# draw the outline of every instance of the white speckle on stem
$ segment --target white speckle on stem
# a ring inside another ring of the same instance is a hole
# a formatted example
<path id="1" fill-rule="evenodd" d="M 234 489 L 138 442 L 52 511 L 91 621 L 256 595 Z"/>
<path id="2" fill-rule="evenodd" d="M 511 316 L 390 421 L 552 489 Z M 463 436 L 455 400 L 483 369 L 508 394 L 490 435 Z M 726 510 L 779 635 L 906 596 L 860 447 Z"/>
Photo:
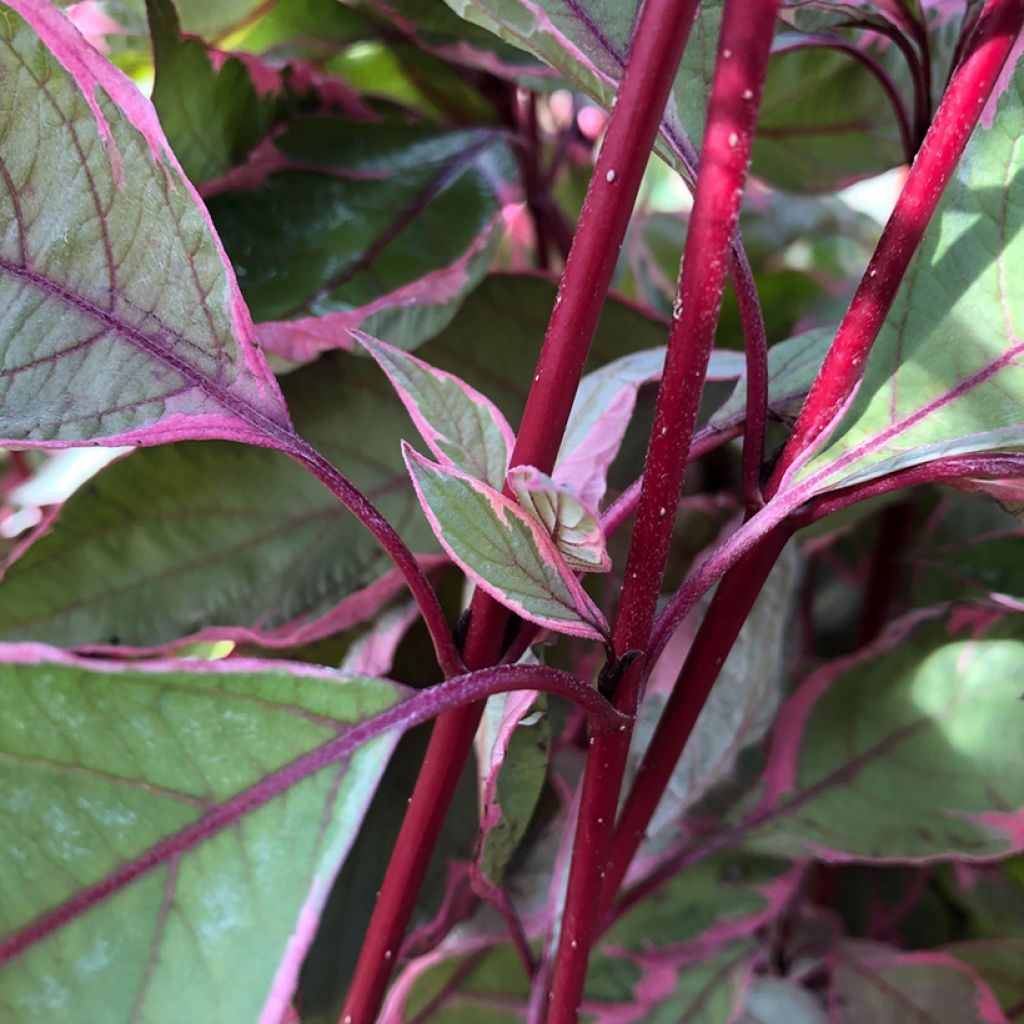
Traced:
<path id="1" fill-rule="evenodd" d="M 730 148 L 734 148 L 738 145 L 739 137 L 737 133 L 733 132 L 728 135 L 728 144 Z"/>
<path id="2" fill-rule="evenodd" d="M 609 169 L 606 175 L 606 179 L 609 184 L 613 183 L 615 179 L 616 173 L 613 169 Z"/>
<path id="3" fill-rule="evenodd" d="M 744 100 L 749 100 L 753 99 L 754 94 L 752 89 L 747 88 L 743 91 L 742 96 Z"/>
<path id="4" fill-rule="evenodd" d="M 727 60 L 732 58 L 732 53 L 731 49 L 724 49 L 722 54 L 723 58 Z"/>

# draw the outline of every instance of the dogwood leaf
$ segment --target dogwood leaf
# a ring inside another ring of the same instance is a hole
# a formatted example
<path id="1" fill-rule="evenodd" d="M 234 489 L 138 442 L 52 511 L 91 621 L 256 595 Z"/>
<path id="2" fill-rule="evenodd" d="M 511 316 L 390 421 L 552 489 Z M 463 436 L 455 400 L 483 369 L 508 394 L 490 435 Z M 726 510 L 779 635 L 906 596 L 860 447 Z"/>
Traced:
<path id="1" fill-rule="evenodd" d="M 477 585 L 521 617 L 562 633 L 597 639 L 606 637 L 609 629 L 603 616 L 564 561 L 544 527 L 511 500 L 467 474 L 436 465 L 403 442 L 403 454 L 426 517 L 443 548 Z"/>
<path id="2" fill-rule="evenodd" d="M 373 357 L 389 379 L 427 445 L 444 466 L 460 470 L 497 489 L 502 487 L 515 438 L 511 428 L 498 408 L 485 396 L 452 374 L 435 368 L 423 361 L 361 332 L 354 332 L 353 336 Z"/>
<path id="3" fill-rule="evenodd" d="M 570 488 L 558 484 L 551 478 L 530 466 L 516 466 L 508 472 L 508 484 L 519 503 L 549 534 L 570 569 L 587 572 L 606 572 L 611 568 L 599 515 L 581 502 Z"/>
<path id="4" fill-rule="evenodd" d="M 12 0 L 0 14 L 0 67 L 5 99 L 0 116 L 0 433 L 8 443 L 59 446 L 92 442 L 107 444 L 155 444 L 182 438 L 218 437 L 257 443 L 290 430 L 288 416 L 275 383 L 252 343 L 250 319 L 207 214 L 166 143 L 152 107 L 134 85 L 90 47 L 61 13 L 43 0 Z"/>
<path id="5" fill-rule="evenodd" d="M 785 485 L 819 492 L 874 478 L 946 455 L 1024 446 L 1024 388 L 1020 366 L 1024 355 L 1024 246 L 1024 159 L 1024 64 L 1019 64 L 1011 86 L 1001 99 L 993 124 L 976 128 L 868 358 L 864 379 L 848 408 L 838 411 L 834 428 L 811 459 L 794 470 Z"/>
<path id="6" fill-rule="evenodd" d="M 139 667 L 75 659 L 36 645 L 0 646 L 0 690 L 7 713 L 0 724 L 1 862 L 5 883 L 0 901 L 0 1003 L 10 1024 L 33 1024 L 43 1016 L 91 1024 L 119 1021 L 281 1020 L 334 875 L 347 853 L 396 737 L 393 733 L 361 744 L 355 725 L 395 704 L 402 690 L 393 683 L 282 663 L 152 663 Z"/>

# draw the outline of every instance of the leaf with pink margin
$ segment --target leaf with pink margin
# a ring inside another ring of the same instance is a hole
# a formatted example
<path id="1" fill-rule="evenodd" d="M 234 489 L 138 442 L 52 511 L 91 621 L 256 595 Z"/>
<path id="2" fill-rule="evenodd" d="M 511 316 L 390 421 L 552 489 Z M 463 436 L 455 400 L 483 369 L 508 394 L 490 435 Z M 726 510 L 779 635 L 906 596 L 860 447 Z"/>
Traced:
<path id="1" fill-rule="evenodd" d="M 1021 213 L 1024 197 L 1024 63 L 1018 63 L 1011 88 L 1003 95 L 992 127 L 975 129 L 870 353 L 860 388 L 837 414 L 817 449 L 790 471 L 779 490 L 818 494 L 951 455 L 1020 448 L 1024 443 L 1024 249 Z"/>
<path id="2" fill-rule="evenodd" d="M 334 876 L 347 853 L 398 734 L 360 736 L 358 724 L 396 705 L 405 690 L 392 682 L 279 662 L 158 662 L 135 666 L 74 658 L 40 645 L 0 645 L 0 687 L 8 712 L 0 723 L 4 812 L 0 817 L 3 896 L 0 900 L 0 1001 L 11 1024 L 33 1024 L 44 1006 L 48 1015 L 85 1024 L 137 1019 L 153 1023 L 219 1019 L 277 1024 L 291 998 L 297 975 Z"/>
<path id="3" fill-rule="evenodd" d="M 205 210 L 165 142 L 152 107 L 130 80 L 99 56 L 60 12 L 41 0 L 10 0 L 0 22 L 0 71 L 5 81 L 5 105 L 0 129 L 0 223 L 7 225 L 0 247 L 0 443 L 60 447 L 84 443 L 153 445 L 174 440 L 215 437 L 258 444 L 290 432 L 290 421 L 274 379 L 252 343 L 252 326 L 233 274 Z"/>
<path id="4" fill-rule="evenodd" d="M 500 233 L 503 205 L 517 197 L 516 166 L 504 135 L 491 127 L 441 128 L 430 125 L 306 115 L 293 118 L 255 151 L 249 162 L 204 189 L 214 222 L 232 259 L 257 326 L 256 338 L 266 350 L 291 361 L 304 361 L 327 349 L 352 346 L 347 329 L 360 328 L 410 350 L 446 327 L 467 295 L 489 269 Z"/>
<path id="5" fill-rule="evenodd" d="M 496 489 L 503 488 L 508 463 L 515 441 L 514 433 L 502 413 L 488 398 L 453 374 L 435 368 L 418 358 L 358 331 L 353 331 L 352 336 L 374 359 L 387 376 L 426 444 L 444 466 L 464 472 Z"/>
<path id="6" fill-rule="evenodd" d="M 1019 1007 L 1024 1004 L 1024 938 L 1000 938 L 994 939 L 957 942 L 942 947 L 941 952 L 953 957 L 972 968 L 992 990 L 993 994 L 1008 1014 L 1012 1011 L 1019 1011 Z"/>
<path id="7" fill-rule="evenodd" d="M 794 856 L 812 855 L 828 861 L 917 862 L 954 858 L 993 859 L 1024 850 L 1024 708 L 1019 697 L 1024 672 L 1024 637 L 1014 616 L 978 635 L 957 633 L 933 610 L 914 614 L 893 627 L 869 649 L 821 667 L 807 679 L 785 705 L 777 723 L 759 802 L 728 834 L 756 849 Z"/>
<path id="8" fill-rule="evenodd" d="M 547 532 L 512 500 L 465 473 L 440 466 L 421 456 L 403 441 L 403 455 L 425 515 L 441 545 L 473 582 L 521 617 L 559 632 L 594 639 L 605 639 L 609 632 L 606 620 L 565 563 Z"/>
<path id="9" fill-rule="evenodd" d="M 598 513 L 584 504 L 568 486 L 561 485 L 532 466 L 515 466 L 507 473 L 507 481 L 520 506 L 534 518 L 548 533 L 568 566 L 575 571 L 603 573 L 610 570 L 611 564 L 606 548 L 604 532 Z"/>
<path id="10" fill-rule="evenodd" d="M 507 867 L 529 825 L 545 782 L 549 758 L 550 730 L 545 696 L 528 691 L 493 696 L 488 701 L 475 740 L 479 771 L 480 835 L 472 869 L 476 888 L 486 896 L 491 888 L 502 884 Z"/>
<path id="11" fill-rule="evenodd" d="M 553 473 L 554 480 L 573 489 L 584 504 L 597 508 L 603 499 L 607 485 L 607 472 L 619 450 L 634 410 L 638 391 L 645 384 L 661 380 L 666 348 L 658 347 L 625 355 L 584 376 L 576 395 Z M 743 373 L 745 363 L 742 353 L 716 349 L 710 356 L 706 380 L 717 381 L 736 379 Z"/>
<path id="12" fill-rule="evenodd" d="M 405 602 L 378 615 L 370 628 L 351 644 L 338 668 L 343 673 L 365 676 L 382 676 L 391 671 L 396 650 L 410 627 L 419 616 L 419 610 L 414 602 Z"/>
<path id="13" fill-rule="evenodd" d="M 971 966 L 942 951 L 906 953 L 870 944 L 848 941 L 834 952 L 836 964 L 829 997 L 836 1024 L 902 1024 L 911 1019 L 917 1024 L 945 1024 L 954 1020 L 963 1024 L 1010 1024 L 989 986 Z"/>

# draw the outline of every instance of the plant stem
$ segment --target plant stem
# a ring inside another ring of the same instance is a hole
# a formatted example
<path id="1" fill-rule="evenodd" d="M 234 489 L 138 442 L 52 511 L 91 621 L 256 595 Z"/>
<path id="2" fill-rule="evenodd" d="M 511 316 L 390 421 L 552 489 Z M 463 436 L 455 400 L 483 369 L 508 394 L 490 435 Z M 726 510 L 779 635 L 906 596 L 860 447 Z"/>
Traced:
<path id="1" fill-rule="evenodd" d="M 879 634 L 888 620 L 898 588 L 903 564 L 901 560 L 907 543 L 912 534 L 915 510 L 914 502 L 908 498 L 891 504 L 882 509 L 878 517 L 878 535 L 875 542 L 868 578 L 863 589 L 864 597 L 858 629 L 857 648 L 865 646 Z"/>
<path id="2" fill-rule="evenodd" d="M 687 655 L 619 816 L 609 856 L 604 894 L 605 905 L 611 900 L 624 878 L 682 754 L 719 672 L 771 570 L 792 533 L 792 529 L 783 523 L 771 531 L 727 572 L 721 581 Z"/>
<path id="3" fill-rule="evenodd" d="M 647 0 L 637 26 L 628 62 L 595 167 L 548 326 L 510 465 L 528 464 L 550 473 L 557 455 L 624 235 L 697 7 L 697 0 Z M 481 705 L 471 705 L 438 718 L 374 911 L 342 1016 L 343 1024 L 373 1024 L 391 973 L 394 954 L 407 927 L 423 877 L 472 743 L 483 709 Z M 474 669 L 498 661 L 508 612 L 479 589 L 473 599 L 464 661 Z"/>
<path id="4" fill-rule="evenodd" d="M 843 411 L 862 376 L 869 352 L 887 315 L 912 258 L 937 207 L 1024 20 L 1023 0 L 987 0 L 974 32 L 967 55 L 955 71 L 927 133 L 888 222 L 775 469 L 766 492 L 769 498 L 777 491 L 787 472 L 802 460 Z"/>
<path id="5" fill-rule="evenodd" d="M 751 269 L 736 230 L 729 254 L 729 268 L 737 298 L 745 349 L 746 411 L 743 428 L 743 442 L 741 472 L 741 493 L 749 515 L 764 505 L 761 490 L 761 471 L 767 422 L 768 395 L 767 341 L 762 311 Z M 692 450 L 696 442 L 691 443 L 690 461 L 694 456 Z"/>
<path id="6" fill-rule="evenodd" d="M 290 456 L 305 467 L 347 507 L 379 542 L 402 574 L 419 608 L 429 633 L 440 666 L 446 677 L 457 675 L 466 670 L 454 641 L 450 627 L 431 584 L 414 556 L 391 525 L 359 490 L 323 456 L 305 441 L 289 435 L 290 444 L 280 446 Z"/>
<path id="7" fill-rule="evenodd" d="M 737 221 L 779 0 L 726 0 L 693 210 L 689 221 L 680 287 L 656 409 L 614 637 L 615 655 L 646 648 L 665 569 L 674 516 L 669 515 L 678 502 L 721 303 L 730 246 Z M 614 821 L 630 740 L 629 730 L 606 737 L 593 736 L 586 766 L 568 890 L 552 985 L 548 1024 L 569 1024 L 576 1021 L 603 888 L 608 842 Z M 635 662 L 618 685 L 615 705 L 632 717 L 640 696 L 641 665 Z"/>

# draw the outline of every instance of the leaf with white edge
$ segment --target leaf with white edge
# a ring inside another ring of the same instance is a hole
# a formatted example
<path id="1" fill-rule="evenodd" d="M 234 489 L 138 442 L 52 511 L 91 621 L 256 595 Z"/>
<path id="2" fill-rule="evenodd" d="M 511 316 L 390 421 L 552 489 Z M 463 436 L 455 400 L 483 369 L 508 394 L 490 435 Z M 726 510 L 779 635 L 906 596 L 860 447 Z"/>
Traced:
<path id="1" fill-rule="evenodd" d="M 832 340 L 832 332 L 821 329 L 815 329 L 772 346 L 768 351 L 768 409 L 771 416 L 785 423 L 794 422 L 823 361 Z M 746 379 L 742 375 L 729 399 L 713 413 L 704 429 L 713 432 L 729 430 L 743 423 L 746 416 Z"/>
<path id="2" fill-rule="evenodd" d="M 624 66 L 639 5 L 636 0 L 592 0 L 585 5 L 557 0 L 444 0 L 450 7 L 472 24 L 480 25 L 545 61 L 607 109 L 611 108 Z M 658 148 L 686 178 L 702 138 L 705 112 L 709 97 L 722 5 L 721 0 L 705 0 L 700 4 L 663 118 Z"/>
<path id="3" fill-rule="evenodd" d="M 681 823 L 687 810 L 717 784 L 728 780 L 742 751 L 763 739 L 774 721 L 784 694 L 792 659 L 792 624 L 802 576 L 802 559 L 795 544 L 786 546 L 731 648 L 716 683 L 697 720 L 696 725 L 646 832 L 656 846 L 663 839 L 658 833 Z M 708 601 L 679 628 L 652 670 L 631 746 L 631 759 L 637 767 L 677 678 Z"/>
<path id="4" fill-rule="evenodd" d="M 334 876 L 350 847 L 398 734 L 361 736 L 358 724 L 395 705 L 404 690 L 394 683 L 297 665 L 256 661 L 151 663 L 139 666 L 75 659 L 33 644 L 0 647 L 0 687 L 6 712 L 0 725 L 0 872 L 5 880 L 0 901 L 0 1005 L 9 1024 L 35 1024 L 43 1017 L 77 1023 L 280 1020 L 292 996 L 297 975 Z"/>
<path id="5" fill-rule="evenodd" d="M 61 447 L 85 442 L 152 445 L 178 439 L 216 437 L 259 444 L 291 432 L 289 418 L 274 380 L 252 342 L 252 324 L 209 218 L 166 143 L 152 107 L 133 83 L 92 49 L 63 15 L 44 0 L 10 0 L 0 12 L 0 74 L 4 82 L 4 104 L 0 114 L 0 394 L 0 443 Z"/>
<path id="6" fill-rule="evenodd" d="M 553 474 L 554 481 L 571 488 L 585 504 L 597 509 L 606 492 L 608 470 L 619 450 L 634 410 L 638 391 L 645 384 L 661 380 L 666 349 L 662 346 L 625 355 L 585 375 L 576 394 Z M 743 373 L 745 362 L 742 354 L 725 350 L 716 350 L 711 353 L 706 380 L 718 381 L 735 379 Z"/>
<path id="7" fill-rule="evenodd" d="M 353 337 L 376 361 L 387 376 L 427 445 L 444 466 L 463 471 L 496 489 L 502 488 L 515 439 L 512 429 L 499 409 L 485 396 L 452 374 L 435 368 L 417 358 L 361 332 L 353 332 Z"/>
<path id="8" fill-rule="evenodd" d="M 826 860 L 917 861 L 944 858 L 995 858 L 1024 850 L 1024 706 L 1020 699 L 1024 665 L 1024 636 L 1013 617 L 978 637 L 958 637 L 932 614 L 918 614 L 890 629 L 872 648 L 824 666 L 809 677 L 787 702 L 778 718 L 759 802 L 732 827 L 753 848 L 791 856 L 813 855 Z"/>
<path id="9" fill-rule="evenodd" d="M 971 966 L 941 951 L 905 953 L 866 943 L 848 942 L 836 950 L 836 969 L 832 981 L 831 1004 L 840 1008 L 834 1019 L 838 1024 L 904 1024 L 911 1020 L 918 1024 L 1009 1024 L 991 989 Z"/>
<path id="10" fill-rule="evenodd" d="M 550 728 L 545 695 L 527 691 L 492 696 L 488 701 L 475 740 L 480 776 L 480 835 L 474 869 L 482 878 L 484 887 L 500 885 L 510 861 L 527 829 L 544 785 L 548 767 L 550 739 Z"/>
<path id="11" fill-rule="evenodd" d="M 512 467 L 507 476 L 508 484 L 520 505 L 541 524 L 551 537 L 568 566 L 576 571 L 591 572 L 608 572 L 612 566 L 606 550 L 604 533 L 598 513 L 581 502 L 570 487 L 558 484 L 551 478 L 530 466 Z"/>
<path id="12" fill-rule="evenodd" d="M 442 547 L 473 581 L 496 600 L 522 617 L 558 632 L 602 640 L 609 634 L 607 621 L 566 564 L 545 529 L 513 501 L 465 473 L 446 469 L 428 460 L 403 442 L 403 454 L 424 512 Z"/>
<path id="13" fill-rule="evenodd" d="M 782 487 L 815 494 L 871 479 L 945 456 L 1024 446 L 1024 199 L 1024 65 L 1022 61 L 989 129 L 980 125 L 974 132 L 868 358 L 864 379 L 848 407 L 838 411 L 833 430 L 822 437 L 822 445 L 807 461 L 793 469 Z"/>
<path id="14" fill-rule="evenodd" d="M 396 650 L 410 627 L 419 616 L 419 610 L 414 602 L 408 601 L 377 616 L 370 628 L 353 642 L 346 652 L 338 669 L 343 673 L 366 676 L 381 676 L 391 671 Z"/>

